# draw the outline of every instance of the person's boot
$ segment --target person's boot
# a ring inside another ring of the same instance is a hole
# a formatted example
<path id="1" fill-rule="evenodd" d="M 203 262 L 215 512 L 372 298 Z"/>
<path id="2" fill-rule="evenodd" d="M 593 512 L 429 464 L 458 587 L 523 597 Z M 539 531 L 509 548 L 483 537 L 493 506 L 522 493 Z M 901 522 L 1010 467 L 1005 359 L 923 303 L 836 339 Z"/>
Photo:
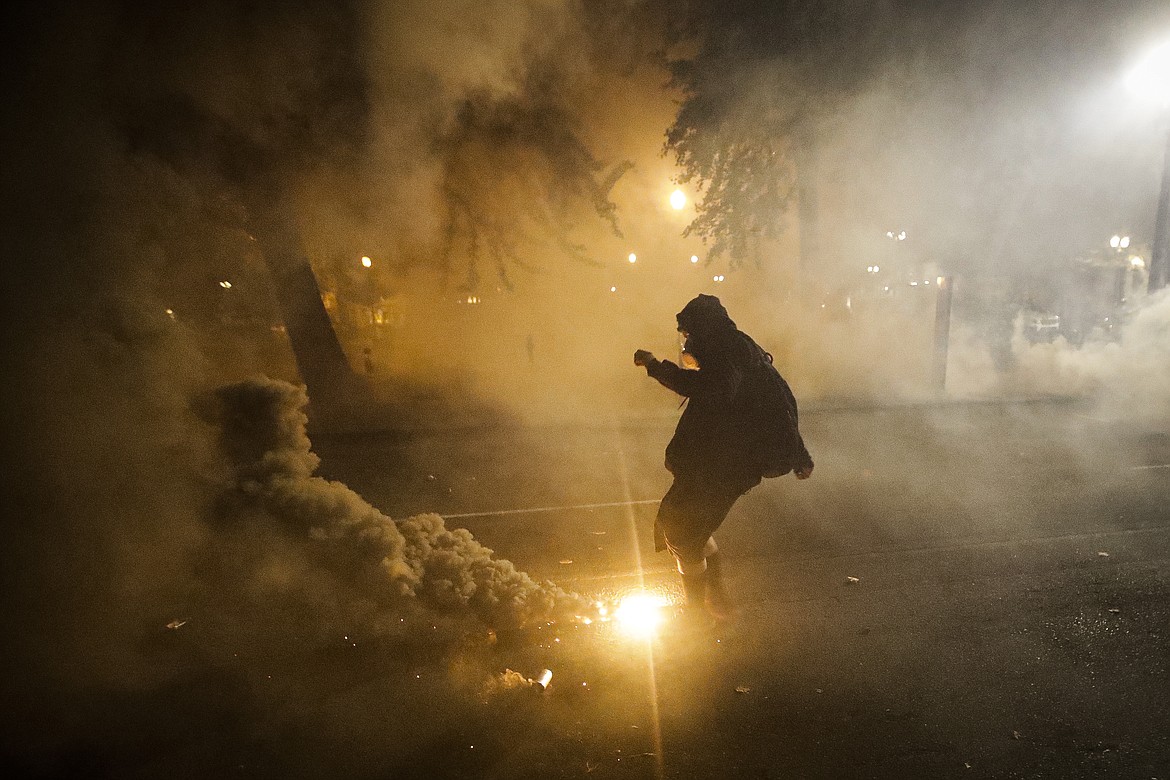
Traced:
<path id="1" fill-rule="evenodd" d="M 705 605 L 715 619 L 721 621 L 731 620 L 735 617 L 737 610 L 725 586 L 721 553 L 717 552 L 707 558 L 706 580 Z"/>
<path id="2" fill-rule="evenodd" d="M 694 574 L 681 574 L 682 580 L 682 594 L 686 600 L 683 606 L 689 609 L 702 609 L 707 600 L 707 572 L 698 572 Z"/>
<path id="3" fill-rule="evenodd" d="M 684 605 L 684 612 L 691 613 L 700 613 L 704 608 L 708 591 L 708 573 L 704 571 L 690 574 L 681 574 L 683 588 L 685 600 Z"/>

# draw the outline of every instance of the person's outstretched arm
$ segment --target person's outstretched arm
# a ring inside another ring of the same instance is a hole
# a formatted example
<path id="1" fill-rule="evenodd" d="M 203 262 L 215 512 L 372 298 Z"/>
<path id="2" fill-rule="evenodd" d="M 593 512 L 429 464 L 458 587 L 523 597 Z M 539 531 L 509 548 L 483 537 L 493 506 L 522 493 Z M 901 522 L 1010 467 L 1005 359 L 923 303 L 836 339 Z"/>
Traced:
<path id="1" fill-rule="evenodd" d="M 742 381 L 742 372 L 729 361 L 721 360 L 710 361 L 708 365 L 695 370 L 683 369 L 670 360 L 658 360 L 647 350 L 637 350 L 634 356 L 635 365 L 644 366 L 648 375 L 669 389 L 687 398 L 712 399 L 729 403 L 734 397 Z"/>

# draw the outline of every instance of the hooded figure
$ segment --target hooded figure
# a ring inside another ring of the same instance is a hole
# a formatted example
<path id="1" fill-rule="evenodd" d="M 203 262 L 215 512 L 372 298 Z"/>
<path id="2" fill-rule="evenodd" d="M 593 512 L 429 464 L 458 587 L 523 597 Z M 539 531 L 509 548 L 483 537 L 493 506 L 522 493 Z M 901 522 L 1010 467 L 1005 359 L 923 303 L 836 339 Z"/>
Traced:
<path id="1" fill-rule="evenodd" d="M 800 480 L 809 477 L 814 466 L 796 428 L 796 405 L 787 386 L 771 366 L 771 356 L 738 328 L 716 296 L 699 294 L 677 314 L 678 330 L 685 339 L 684 350 L 699 366 L 692 371 L 638 349 L 634 364 L 645 367 L 649 376 L 689 400 L 666 451 L 666 466 L 675 479 L 661 503 L 655 526 L 656 550 L 670 549 L 682 578 L 688 610 L 693 611 L 705 605 L 718 620 L 732 616 L 733 606 L 723 585 L 721 557 L 713 536 L 739 497 L 760 483 L 762 477 L 776 473 L 762 462 L 757 446 L 759 421 L 751 412 L 760 388 L 773 375 L 791 401 L 793 439 L 790 454 L 790 468 Z"/>

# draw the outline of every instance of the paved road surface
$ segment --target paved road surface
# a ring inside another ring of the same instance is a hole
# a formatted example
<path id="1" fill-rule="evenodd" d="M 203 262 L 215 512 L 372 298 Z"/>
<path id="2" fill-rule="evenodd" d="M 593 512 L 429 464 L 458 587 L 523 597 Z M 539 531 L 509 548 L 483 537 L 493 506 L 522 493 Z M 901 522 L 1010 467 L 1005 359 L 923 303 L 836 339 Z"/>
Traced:
<path id="1" fill-rule="evenodd" d="M 743 613 L 733 629 L 688 633 L 672 625 L 648 644 L 613 637 L 609 646 L 582 652 L 580 639 L 515 648 L 513 661 L 556 669 L 554 683 L 540 699 L 516 702 L 505 720 L 468 732 L 422 737 L 403 773 L 497 777 L 1081 777 L 1170 778 L 1170 432 L 1098 416 L 1090 406 L 1065 402 L 809 410 L 801 426 L 818 466 L 812 480 L 770 479 L 739 502 L 719 536 Z M 674 419 L 601 420 L 595 427 L 471 431 L 315 439 L 325 476 L 342 480 L 393 517 L 436 510 L 532 574 L 601 599 L 638 587 L 675 589 L 669 559 L 652 551 L 653 503 L 577 508 L 582 505 L 653 502 L 670 484 L 660 462 Z"/>

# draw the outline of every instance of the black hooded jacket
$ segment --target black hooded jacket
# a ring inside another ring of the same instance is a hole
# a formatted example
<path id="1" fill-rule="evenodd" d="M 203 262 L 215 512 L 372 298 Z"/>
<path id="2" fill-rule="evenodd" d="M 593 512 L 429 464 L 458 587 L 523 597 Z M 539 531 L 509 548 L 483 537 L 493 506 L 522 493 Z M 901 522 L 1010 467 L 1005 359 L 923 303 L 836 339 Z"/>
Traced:
<path id="1" fill-rule="evenodd" d="M 678 328 L 687 334 L 686 349 L 699 363 L 699 370 L 684 369 L 670 361 L 655 361 L 647 366 L 647 373 L 666 387 L 689 399 L 666 452 L 666 467 L 677 477 L 695 477 L 753 484 L 769 470 L 762 464 L 755 443 L 759 437 L 758 420 L 751 412 L 753 394 L 767 374 L 774 374 L 770 356 L 737 327 L 716 297 L 700 294 L 677 314 Z M 793 468 L 812 463 L 796 430 L 791 455 Z M 791 400 L 793 429 L 796 424 L 795 400 L 781 379 L 781 384 Z"/>

